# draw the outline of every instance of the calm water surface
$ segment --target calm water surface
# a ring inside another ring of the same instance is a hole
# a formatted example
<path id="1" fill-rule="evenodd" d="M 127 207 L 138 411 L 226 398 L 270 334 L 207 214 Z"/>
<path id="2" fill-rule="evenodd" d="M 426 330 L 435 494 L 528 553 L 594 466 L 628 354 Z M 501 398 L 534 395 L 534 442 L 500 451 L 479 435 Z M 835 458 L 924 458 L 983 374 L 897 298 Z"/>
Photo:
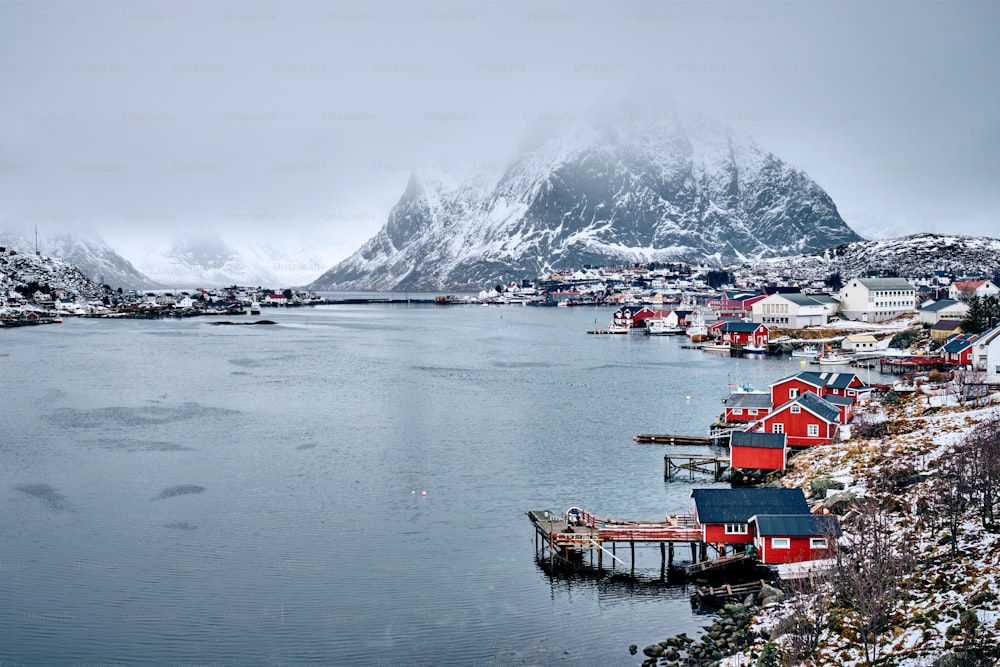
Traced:
<path id="1" fill-rule="evenodd" d="M 550 577 L 535 561 L 534 535 L 524 511 L 582 506 L 606 516 L 647 520 L 691 508 L 688 482 L 662 482 L 663 447 L 633 444 L 631 436 L 643 432 L 705 433 L 732 384 L 766 384 L 801 368 L 792 360 L 731 359 L 680 347 L 683 338 L 585 335 L 586 329 L 610 323 L 610 309 L 400 306 L 338 306 L 264 312 L 277 326 L 211 326 L 209 318 L 155 321 L 68 320 L 63 325 L 0 331 L 0 663 L 29 665 L 118 664 L 346 665 L 357 664 L 639 664 L 626 650 L 681 632 L 695 633 L 707 620 L 690 612 L 687 588 L 658 583 L 659 550 L 638 550 L 636 581 L 617 573 Z"/>

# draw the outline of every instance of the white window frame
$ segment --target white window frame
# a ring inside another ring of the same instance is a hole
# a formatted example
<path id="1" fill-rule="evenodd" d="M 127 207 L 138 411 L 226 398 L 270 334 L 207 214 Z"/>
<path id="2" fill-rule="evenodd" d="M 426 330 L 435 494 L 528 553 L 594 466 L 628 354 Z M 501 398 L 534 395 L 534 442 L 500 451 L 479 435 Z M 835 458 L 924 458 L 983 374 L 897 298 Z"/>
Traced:
<path id="1" fill-rule="evenodd" d="M 771 549 L 790 549 L 790 538 L 786 537 L 771 537 Z"/>
<path id="2" fill-rule="evenodd" d="M 759 413 L 758 412 L 757 409 L 748 409 L 748 415 L 755 416 Z"/>
<path id="3" fill-rule="evenodd" d="M 740 408 L 734 408 L 732 412 L 733 415 L 742 415 L 744 411 Z"/>
<path id="4" fill-rule="evenodd" d="M 798 397 L 800 393 L 800 389 L 798 388 L 790 388 L 789 393 L 789 399 L 793 399 Z"/>
<path id="5" fill-rule="evenodd" d="M 793 414 L 800 414 L 801 412 L 801 407 L 797 405 L 794 405 L 790 407 L 790 412 Z"/>
<path id="6" fill-rule="evenodd" d="M 774 422 L 776 423 L 772 423 L 772 433 L 780 434 L 784 433 L 784 424 L 779 422 Z"/>
<path id="7" fill-rule="evenodd" d="M 828 542 L 827 538 L 810 538 L 810 549 L 828 549 Z"/>
<path id="8" fill-rule="evenodd" d="M 807 429 L 807 437 L 819 437 L 819 424 L 808 424 Z"/>
<path id="9" fill-rule="evenodd" d="M 726 523 L 724 526 L 724 533 L 727 535 L 746 535 L 748 532 L 748 524 L 744 523 Z"/>

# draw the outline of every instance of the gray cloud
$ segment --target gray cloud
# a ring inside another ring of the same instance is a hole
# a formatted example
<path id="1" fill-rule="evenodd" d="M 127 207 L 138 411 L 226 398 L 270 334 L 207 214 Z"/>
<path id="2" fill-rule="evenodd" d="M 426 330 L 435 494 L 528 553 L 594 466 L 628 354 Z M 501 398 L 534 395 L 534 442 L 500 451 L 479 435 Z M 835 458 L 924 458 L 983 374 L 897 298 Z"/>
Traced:
<path id="1" fill-rule="evenodd" d="M 781 157 L 802 167 L 830 192 L 848 223 L 868 237 L 920 231 L 995 234 L 998 131 L 996 117 L 1000 56 L 991 34 L 1000 17 L 997 3 L 941 3 L 385 2 L 166 2 L 3 3 L 0 7 L 0 86 L 5 91 L 0 120 L 0 220 L 87 226 L 99 230 L 114 247 L 125 248 L 179 231 L 212 229 L 251 236 L 314 236 L 342 257 L 378 230 L 412 171 L 443 164 L 457 170 L 505 164 L 530 133 L 546 132 L 599 109 L 621 112 L 633 101 L 648 113 L 670 98 L 700 109 L 750 134 Z"/>

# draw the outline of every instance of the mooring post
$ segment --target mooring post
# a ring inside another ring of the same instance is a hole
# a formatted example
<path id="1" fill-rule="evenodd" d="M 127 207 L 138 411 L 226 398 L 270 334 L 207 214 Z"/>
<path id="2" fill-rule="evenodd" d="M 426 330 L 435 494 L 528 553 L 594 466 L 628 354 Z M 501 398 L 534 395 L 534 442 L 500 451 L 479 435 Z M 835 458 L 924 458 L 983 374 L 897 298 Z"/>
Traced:
<path id="1" fill-rule="evenodd" d="M 672 569 L 674 557 L 674 545 L 672 541 L 669 545 L 668 560 L 668 564 Z"/>

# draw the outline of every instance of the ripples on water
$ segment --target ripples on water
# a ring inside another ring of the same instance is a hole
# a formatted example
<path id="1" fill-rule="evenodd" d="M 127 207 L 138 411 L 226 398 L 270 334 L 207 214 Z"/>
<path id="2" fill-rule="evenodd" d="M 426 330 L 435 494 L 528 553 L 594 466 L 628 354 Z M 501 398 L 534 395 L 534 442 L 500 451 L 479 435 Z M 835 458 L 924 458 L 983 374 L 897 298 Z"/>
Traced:
<path id="1" fill-rule="evenodd" d="M 149 322 L 76 320 L 54 327 L 1 331 L 4 434 L 0 446 L 0 643 L 3 661 L 35 665 L 84 663 L 353 664 L 639 664 L 626 650 L 702 626 L 690 608 L 687 589 L 659 580 L 659 550 L 637 549 L 636 573 L 548 572 L 536 559 L 533 532 L 524 511 L 582 506 L 606 516 L 647 520 L 690 509 L 690 483 L 662 481 L 662 446 L 637 446 L 630 438 L 640 432 L 705 433 L 732 384 L 766 384 L 800 368 L 789 361 L 727 359 L 681 348 L 677 339 L 585 335 L 594 318 L 610 321 L 610 310 L 509 308 L 346 306 L 266 313 L 277 327 L 212 327 L 203 319 Z"/>

